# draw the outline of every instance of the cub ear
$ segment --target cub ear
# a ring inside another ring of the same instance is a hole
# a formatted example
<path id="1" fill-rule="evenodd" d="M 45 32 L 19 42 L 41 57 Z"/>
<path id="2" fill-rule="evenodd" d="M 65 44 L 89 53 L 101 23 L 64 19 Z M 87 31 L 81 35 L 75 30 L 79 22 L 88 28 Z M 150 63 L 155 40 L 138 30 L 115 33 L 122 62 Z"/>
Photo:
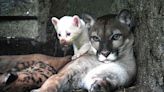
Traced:
<path id="1" fill-rule="evenodd" d="M 55 28 L 57 27 L 57 22 L 58 24 L 59 19 L 55 17 L 53 17 L 52 16 L 51 21 Z"/>
<path id="2" fill-rule="evenodd" d="M 11 73 L 7 73 L 4 79 L 5 84 L 7 85 L 15 81 L 18 77 L 18 75 L 16 73 L 12 72 Z"/>
<path id="3" fill-rule="evenodd" d="M 75 15 L 73 17 L 73 25 L 77 27 L 80 27 L 80 22 L 81 24 L 79 16 Z"/>
<path id="4" fill-rule="evenodd" d="M 86 24 L 87 28 L 89 28 L 93 26 L 95 22 L 94 18 L 88 14 L 82 14 L 82 18 Z"/>

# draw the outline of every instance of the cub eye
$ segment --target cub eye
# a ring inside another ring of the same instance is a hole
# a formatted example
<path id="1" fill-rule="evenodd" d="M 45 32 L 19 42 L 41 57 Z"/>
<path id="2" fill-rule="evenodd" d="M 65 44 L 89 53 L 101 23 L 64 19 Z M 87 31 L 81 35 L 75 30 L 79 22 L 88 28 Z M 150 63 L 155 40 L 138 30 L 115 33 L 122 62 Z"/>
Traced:
<path id="1" fill-rule="evenodd" d="M 59 38 L 61 35 L 59 32 L 58 34 Z"/>
<path id="2" fill-rule="evenodd" d="M 65 34 L 68 36 L 70 36 L 72 34 L 68 32 L 68 33 Z"/>
<path id="3" fill-rule="evenodd" d="M 100 41 L 99 37 L 95 36 L 91 36 L 91 40 L 92 39 L 95 41 Z"/>
<path id="4" fill-rule="evenodd" d="M 117 40 L 123 35 L 121 34 L 116 34 L 112 36 L 112 40 Z"/>

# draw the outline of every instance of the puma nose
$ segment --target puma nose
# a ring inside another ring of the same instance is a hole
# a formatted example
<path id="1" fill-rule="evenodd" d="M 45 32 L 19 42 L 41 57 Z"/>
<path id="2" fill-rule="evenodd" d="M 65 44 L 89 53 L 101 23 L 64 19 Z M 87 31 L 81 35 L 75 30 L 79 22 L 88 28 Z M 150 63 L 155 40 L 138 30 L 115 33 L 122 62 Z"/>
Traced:
<path id="1" fill-rule="evenodd" d="M 110 51 L 104 50 L 102 50 L 101 53 L 103 55 L 106 57 L 110 54 Z"/>

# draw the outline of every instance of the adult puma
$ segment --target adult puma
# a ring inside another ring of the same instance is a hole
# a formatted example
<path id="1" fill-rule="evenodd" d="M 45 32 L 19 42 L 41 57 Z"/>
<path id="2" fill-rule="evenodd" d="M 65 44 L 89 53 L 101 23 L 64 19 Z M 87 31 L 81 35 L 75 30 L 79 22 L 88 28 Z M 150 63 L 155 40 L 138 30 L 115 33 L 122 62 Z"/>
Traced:
<path id="1" fill-rule="evenodd" d="M 89 92 L 110 92 L 119 87 L 121 87 L 128 86 L 132 81 L 136 74 L 136 68 L 135 59 L 133 55 L 133 45 L 134 39 L 133 35 L 131 31 L 132 19 L 130 14 L 128 10 L 123 10 L 117 15 L 112 15 L 114 14 L 107 15 L 100 17 L 94 22 L 93 18 L 89 17 L 90 21 L 93 25 L 91 23 L 91 29 L 89 34 L 91 45 L 97 51 L 96 55 L 92 54 L 86 54 L 73 61 L 66 65 L 63 69 L 58 72 L 58 74 L 52 76 L 43 84 L 41 88 L 34 90 L 31 91 L 34 92 L 71 92 L 75 89 L 81 88 L 85 89 Z"/>

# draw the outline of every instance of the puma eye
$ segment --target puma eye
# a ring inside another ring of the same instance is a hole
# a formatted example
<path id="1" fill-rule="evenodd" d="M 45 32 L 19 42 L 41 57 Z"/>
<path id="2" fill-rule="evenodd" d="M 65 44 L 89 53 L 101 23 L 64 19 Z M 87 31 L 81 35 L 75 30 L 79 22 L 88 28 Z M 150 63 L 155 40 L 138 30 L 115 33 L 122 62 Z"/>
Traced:
<path id="1" fill-rule="evenodd" d="M 72 34 L 70 33 L 66 33 L 67 36 L 70 36 Z"/>
<path id="2" fill-rule="evenodd" d="M 92 39 L 95 41 L 100 41 L 99 37 L 95 36 L 91 36 L 91 40 Z"/>
<path id="3" fill-rule="evenodd" d="M 59 32 L 58 36 L 60 37 L 61 35 Z"/>
<path id="4" fill-rule="evenodd" d="M 117 40 L 123 35 L 121 34 L 116 34 L 112 36 L 112 40 Z"/>

